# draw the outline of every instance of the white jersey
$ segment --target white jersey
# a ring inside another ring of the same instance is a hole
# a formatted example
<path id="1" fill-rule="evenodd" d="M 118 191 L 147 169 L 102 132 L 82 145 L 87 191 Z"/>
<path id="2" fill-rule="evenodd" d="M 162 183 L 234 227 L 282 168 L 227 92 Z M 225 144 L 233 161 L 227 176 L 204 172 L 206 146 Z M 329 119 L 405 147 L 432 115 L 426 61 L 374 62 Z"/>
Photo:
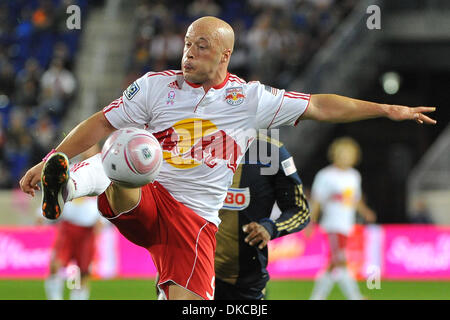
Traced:
<path id="1" fill-rule="evenodd" d="M 219 225 L 218 210 L 222 207 L 228 188 L 232 184 L 233 173 L 250 144 L 255 138 L 258 129 L 274 128 L 283 125 L 297 125 L 297 119 L 305 112 L 310 100 L 310 95 L 296 92 L 282 90 L 263 85 L 258 82 L 246 82 L 229 72 L 223 83 L 212 88 L 206 94 L 202 86 L 191 83 L 185 80 L 181 71 L 170 70 L 161 72 L 149 72 L 131 84 L 122 96 L 103 109 L 106 119 L 117 129 L 131 126 L 145 128 L 157 137 L 162 147 L 164 160 L 159 176 L 156 180 L 164 186 L 176 200 L 182 203 L 207 220 Z"/>
<path id="2" fill-rule="evenodd" d="M 97 207 L 97 197 L 83 197 L 81 198 L 73 199 L 72 201 L 65 203 L 64 207 L 64 211 L 61 216 L 61 220 L 67 221 L 75 225 L 86 227 L 90 227 L 94 226 L 101 217 Z"/>
<path id="3" fill-rule="evenodd" d="M 319 202 L 322 210 L 322 217 L 320 223 L 321 227 L 327 232 L 340 233 L 348 235 L 351 231 L 355 222 L 356 209 L 357 205 L 361 198 L 361 178 L 359 172 L 352 168 L 343 170 L 331 165 L 324 168 L 318 172 L 314 179 L 312 187 L 312 197 L 315 201 Z"/>

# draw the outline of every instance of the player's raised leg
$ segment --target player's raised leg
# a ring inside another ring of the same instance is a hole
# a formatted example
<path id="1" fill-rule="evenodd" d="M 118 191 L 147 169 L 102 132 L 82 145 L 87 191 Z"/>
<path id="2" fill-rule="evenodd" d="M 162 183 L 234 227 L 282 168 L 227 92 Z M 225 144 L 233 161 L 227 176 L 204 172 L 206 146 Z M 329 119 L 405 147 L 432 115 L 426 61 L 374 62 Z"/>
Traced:
<path id="1" fill-rule="evenodd" d="M 143 225 L 152 223 L 152 219 L 143 217 L 144 215 L 143 211 L 149 212 L 153 210 L 146 210 L 147 200 L 141 200 L 144 199 L 148 199 L 148 195 L 146 196 L 142 187 L 134 188 L 123 187 L 119 184 L 113 182 L 104 192 L 109 206 L 113 214 L 111 222 L 115 223 L 121 233 L 133 240 L 136 234 L 140 233 L 140 228 L 136 226 L 130 227 L 132 218 L 123 224 L 119 221 L 122 217 L 122 214 L 126 213 L 129 217 L 134 216 L 134 219 L 139 220 L 141 215 L 144 219 L 140 223 Z M 168 290 L 167 288 L 165 292 L 161 292 L 160 300 L 202 300 L 203 298 L 194 292 L 171 281 L 167 283 Z M 145 238 L 151 238 L 150 231 L 145 236 Z M 146 247 L 144 243 L 135 243 L 144 247 Z M 104 206 L 100 205 L 100 211 L 102 211 Z M 133 235 L 128 234 L 133 232 Z"/>
<path id="2" fill-rule="evenodd" d="M 141 188 L 127 188 L 115 183 L 113 183 L 105 190 L 105 194 L 108 200 L 109 205 L 116 216 L 123 213 L 131 210 L 137 206 L 139 202 L 141 195 Z"/>

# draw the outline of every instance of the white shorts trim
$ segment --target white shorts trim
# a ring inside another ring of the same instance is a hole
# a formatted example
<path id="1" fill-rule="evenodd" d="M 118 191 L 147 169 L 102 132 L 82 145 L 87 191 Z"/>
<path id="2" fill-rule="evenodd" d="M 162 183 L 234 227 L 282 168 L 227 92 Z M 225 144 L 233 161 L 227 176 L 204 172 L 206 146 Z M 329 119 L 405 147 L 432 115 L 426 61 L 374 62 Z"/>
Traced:
<path id="1" fill-rule="evenodd" d="M 193 275 L 197 260 L 198 254 L 198 244 L 200 235 L 205 226 L 210 222 L 206 222 L 200 229 L 197 236 L 195 248 L 195 256 L 194 263 L 192 268 L 191 273 L 186 283 L 185 287 L 187 288 L 188 285 L 192 276 Z"/>

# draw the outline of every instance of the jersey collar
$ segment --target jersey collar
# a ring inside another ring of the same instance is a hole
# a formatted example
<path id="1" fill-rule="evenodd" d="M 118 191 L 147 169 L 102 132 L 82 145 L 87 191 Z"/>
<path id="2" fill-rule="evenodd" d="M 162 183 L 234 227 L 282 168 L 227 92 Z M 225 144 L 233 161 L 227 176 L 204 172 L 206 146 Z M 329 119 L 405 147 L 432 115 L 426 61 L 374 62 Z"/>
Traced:
<path id="1" fill-rule="evenodd" d="M 212 87 L 214 89 L 220 89 L 224 87 L 228 81 L 229 79 L 230 74 L 231 73 L 227 72 L 226 76 L 222 83 L 221 83 L 217 85 Z M 190 82 L 185 79 L 183 80 L 190 86 L 194 88 L 198 88 L 202 86 L 201 84 L 197 84 L 193 83 Z"/>

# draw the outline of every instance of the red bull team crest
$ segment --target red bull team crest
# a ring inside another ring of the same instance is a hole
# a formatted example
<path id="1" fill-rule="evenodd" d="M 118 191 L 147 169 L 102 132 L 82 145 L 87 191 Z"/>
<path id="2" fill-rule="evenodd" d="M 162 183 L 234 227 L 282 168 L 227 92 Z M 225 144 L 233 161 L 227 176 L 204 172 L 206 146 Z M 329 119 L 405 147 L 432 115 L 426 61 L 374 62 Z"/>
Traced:
<path id="1" fill-rule="evenodd" d="M 186 119 L 175 123 L 172 127 L 162 131 L 153 133 L 160 143 L 163 153 L 163 157 L 165 161 L 174 167 L 181 169 L 189 169 L 204 164 L 211 168 L 213 168 L 223 160 L 229 169 L 235 172 L 240 157 L 243 156 L 243 151 L 234 138 L 230 136 L 223 130 L 219 130 L 210 120 L 197 119 Z"/>
<path id="2" fill-rule="evenodd" d="M 234 87 L 226 89 L 225 100 L 229 105 L 236 106 L 242 104 L 245 98 L 242 87 Z"/>

